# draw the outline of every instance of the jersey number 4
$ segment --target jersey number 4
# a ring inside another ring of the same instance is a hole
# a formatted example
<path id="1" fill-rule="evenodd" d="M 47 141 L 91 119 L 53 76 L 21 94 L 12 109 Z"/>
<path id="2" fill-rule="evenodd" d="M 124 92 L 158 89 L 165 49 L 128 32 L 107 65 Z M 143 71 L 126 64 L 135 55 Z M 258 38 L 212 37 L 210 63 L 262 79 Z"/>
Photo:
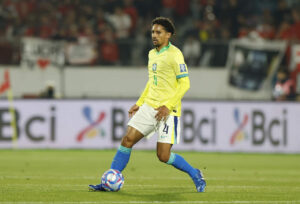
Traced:
<path id="1" fill-rule="evenodd" d="M 164 131 L 167 135 L 168 133 L 168 131 L 169 127 L 166 123 L 163 130 L 163 133 Z"/>

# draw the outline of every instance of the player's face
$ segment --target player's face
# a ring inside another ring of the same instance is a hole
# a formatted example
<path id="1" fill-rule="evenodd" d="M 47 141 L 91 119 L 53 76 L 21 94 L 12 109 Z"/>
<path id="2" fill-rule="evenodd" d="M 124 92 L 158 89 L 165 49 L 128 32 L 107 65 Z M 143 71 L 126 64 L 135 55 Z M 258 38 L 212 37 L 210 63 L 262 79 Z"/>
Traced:
<path id="1" fill-rule="evenodd" d="M 171 33 L 166 31 L 164 27 L 163 26 L 158 24 L 154 24 L 152 27 L 152 41 L 154 46 L 159 49 L 163 47 L 168 45 L 169 40 L 171 36 Z"/>

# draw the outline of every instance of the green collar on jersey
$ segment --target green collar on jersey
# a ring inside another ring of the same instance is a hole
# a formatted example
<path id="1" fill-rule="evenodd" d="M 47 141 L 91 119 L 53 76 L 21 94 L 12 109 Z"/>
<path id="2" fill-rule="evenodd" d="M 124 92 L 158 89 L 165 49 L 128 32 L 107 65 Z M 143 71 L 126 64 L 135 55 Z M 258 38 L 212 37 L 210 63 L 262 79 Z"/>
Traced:
<path id="1" fill-rule="evenodd" d="M 156 53 L 159 54 L 165 51 L 171 46 L 171 42 L 169 42 L 167 46 L 164 47 L 159 51 L 156 50 Z"/>

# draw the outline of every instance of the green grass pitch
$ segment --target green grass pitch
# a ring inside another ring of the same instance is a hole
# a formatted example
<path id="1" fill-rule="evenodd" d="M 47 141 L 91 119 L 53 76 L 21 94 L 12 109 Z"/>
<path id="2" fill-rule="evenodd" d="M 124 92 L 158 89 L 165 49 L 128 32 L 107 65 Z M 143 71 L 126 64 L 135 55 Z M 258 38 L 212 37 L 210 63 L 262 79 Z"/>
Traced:
<path id="1" fill-rule="evenodd" d="M 220 204 L 239 203 L 245 204 L 252 203 L 256 204 L 281 203 L 300 203 L 300 155 L 264 154 L 218 153 L 177 152 L 194 166 L 202 169 L 207 181 L 206 193 L 197 193 L 193 184 L 188 175 L 158 161 L 155 151 L 142 151 L 134 150 L 127 168 L 123 172 L 125 183 L 120 192 L 88 192 L 88 184 L 99 184 L 102 173 L 109 168 L 112 159 L 116 150 L 0 150 L 0 204 L 8 203 L 25 204 L 64 203 L 68 204 L 79 203 L 85 204 L 108 203 L 122 204 L 129 203 L 172 203 L 187 204 L 201 203 L 205 204 L 214 203 Z"/>

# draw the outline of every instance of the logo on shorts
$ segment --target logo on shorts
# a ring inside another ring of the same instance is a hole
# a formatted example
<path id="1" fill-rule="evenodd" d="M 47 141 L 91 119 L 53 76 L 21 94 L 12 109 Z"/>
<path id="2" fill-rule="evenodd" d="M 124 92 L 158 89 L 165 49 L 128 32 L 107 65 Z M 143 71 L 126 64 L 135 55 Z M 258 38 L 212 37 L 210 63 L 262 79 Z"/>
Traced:
<path id="1" fill-rule="evenodd" d="M 185 64 L 181 64 L 179 65 L 180 67 L 180 72 L 186 72 L 186 68 Z"/>
<path id="2" fill-rule="evenodd" d="M 155 62 L 152 66 L 152 70 L 155 71 L 157 70 L 157 64 Z"/>

